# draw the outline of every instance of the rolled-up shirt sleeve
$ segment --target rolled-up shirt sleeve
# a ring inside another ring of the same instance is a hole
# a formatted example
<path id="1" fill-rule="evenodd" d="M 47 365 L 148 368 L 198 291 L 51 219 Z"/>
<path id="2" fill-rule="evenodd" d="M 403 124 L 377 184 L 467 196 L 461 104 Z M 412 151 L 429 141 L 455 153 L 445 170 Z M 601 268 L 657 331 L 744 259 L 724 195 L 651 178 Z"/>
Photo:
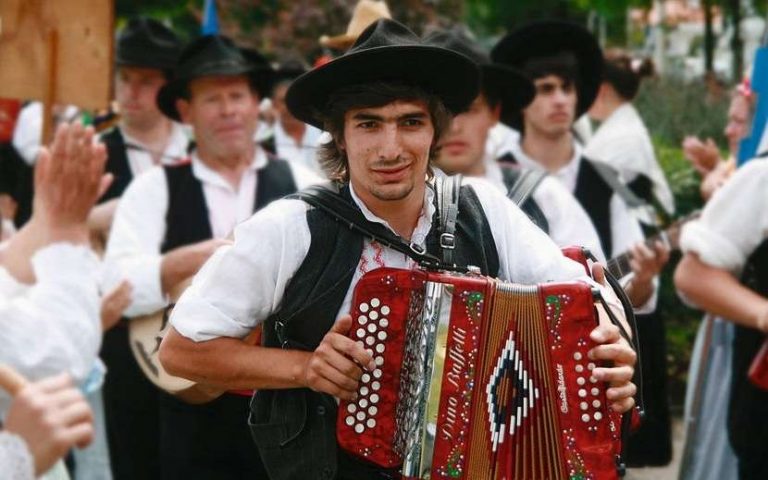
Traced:
<path id="1" fill-rule="evenodd" d="M 98 260 L 88 248 L 61 243 L 52 245 L 39 250 L 32 258 L 32 264 L 37 280 L 34 285 L 27 287 L 20 286 L 4 269 L 0 269 L 0 346 L 0 362 L 10 365 L 32 381 L 67 371 L 78 384 L 87 377 L 97 357 L 101 341 L 100 304 L 98 289 Z M 0 398 L 7 401 L 7 397 L 0 393 Z"/>
<path id="2" fill-rule="evenodd" d="M 221 337 L 244 338 L 255 327 L 280 307 L 286 286 L 307 255 L 311 240 L 306 218 L 307 204 L 298 200 L 279 200 L 271 204 L 235 228 L 233 245 L 219 248 L 193 279 L 192 283 L 177 302 L 170 319 L 171 324 L 182 335 L 195 341 L 203 341 Z"/>
<path id="3" fill-rule="evenodd" d="M 131 302 L 125 312 L 125 316 L 132 317 L 151 313 L 165 307 L 166 299 L 162 292 L 161 273 L 162 256 L 161 249 L 166 230 L 166 214 L 168 206 L 168 197 L 166 179 L 162 168 L 156 167 L 135 179 L 129 186 L 120 200 L 116 211 L 107 246 L 105 259 L 110 276 L 105 279 L 105 290 L 115 286 L 124 278 L 133 286 Z"/>
<path id="4" fill-rule="evenodd" d="M 768 190 L 765 185 L 768 180 L 768 162 L 764 160 L 753 160 L 735 173 L 722 188 L 717 191 L 703 211 L 700 218 L 687 224 L 683 228 L 680 241 L 682 251 L 697 253 L 702 262 L 711 266 L 729 271 L 735 274 L 740 273 L 749 256 L 768 236 L 768 211 L 765 207 L 768 203 Z"/>

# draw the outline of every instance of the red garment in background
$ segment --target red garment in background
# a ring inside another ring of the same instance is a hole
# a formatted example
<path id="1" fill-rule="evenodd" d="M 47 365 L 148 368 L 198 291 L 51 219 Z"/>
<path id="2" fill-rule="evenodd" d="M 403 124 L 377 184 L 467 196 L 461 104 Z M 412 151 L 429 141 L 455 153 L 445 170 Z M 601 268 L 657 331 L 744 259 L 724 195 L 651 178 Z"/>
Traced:
<path id="1" fill-rule="evenodd" d="M 0 98 L 0 144 L 5 143 L 10 143 L 12 139 L 14 128 L 22 105 L 21 101 L 13 99 L 6 99 Z"/>

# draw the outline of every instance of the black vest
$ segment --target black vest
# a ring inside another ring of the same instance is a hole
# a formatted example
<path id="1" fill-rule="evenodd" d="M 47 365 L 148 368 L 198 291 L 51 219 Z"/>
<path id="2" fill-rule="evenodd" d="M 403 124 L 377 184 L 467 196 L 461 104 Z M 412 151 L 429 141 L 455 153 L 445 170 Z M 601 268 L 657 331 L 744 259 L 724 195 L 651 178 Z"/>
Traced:
<path id="1" fill-rule="evenodd" d="M 100 137 L 105 146 L 107 151 L 107 159 L 105 171 L 113 175 L 113 181 L 108 189 L 99 201 L 104 202 L 121 196 L 133 178 L 128 159 L 123 136 L 119 128 L 115 127 Z"/>
<path id="2" fill-rule="evenodd" d="M 589 216 L 597 232 L 604 252 L 607 258 L 611 258 L 613 254 L 612 235 L 612 227 L 610 209 L 610 204 L 614 192 L 610 185 L 601 177 L 586 157 L 582 157 L 575 188 L 574 195 Z"/>
<path id="3" fill-rule="evenodd" d="M 304 389 L 258 391 L 251 403 L 252 412 L 249 421 L 255 442 L 272 480 L 305 479 L 333 479 L 340 471 L 348 478 L 384 478 L 381 470 L 353 460 L 338 450 L 336 438 L 336 402 L 331 396 Z M 272 347 L 284 347 L 309 351 L 315 349 L 334 322 L 348 290 L 362 253 L 364 239 L 359 234 L 345 227 L 319 209 L 311 209 L 306 213 L 311 236 L 311 243 L 307 256 L 287 286 L 283 297 L 284 302 L 279 311 L 266 320 L 264 327 L 264 345 Z M 463 186 L 461 190 L 456 232 L 457 245 L 454 258 L 457 264 L 478 266 L 484 275 L 497 276 L 499 265 L 498 255 L 488 222 L 477 197 L 471 187 Z M 437 228 L 433 228 L 427 239 L 427 251 L 439 256 Z M 341 194 L 350 202 L 349 190 L 345 186 Z M 369 223 L 365 226 L 375 231 L 381 225 Z M 433 226 L 439 224 L 437 215 L 433 220 Z"/>
<path id="4" fill-rule="evenodd" d="M 768 435 L 768 392 L 753 385 L 748 379 L 747 374 L 750 365 L 766 338 L 765 334 L 757 330 L 736 324 L 732 352 L 732 368 L 731 391 L 728 420 L 730 440 L 735 452 L 740 456 L 748 456 L 753 459 L 765 455 L 767 451 L 762 440 Z M 743 284 L 764 297 L 768 296 L 768 240 L 766 240 L 751 254 L 745 266 L 741 280 Z"/>
<path id="5" fill-rule="evenodd" d="M 202 183 L 193 175 L 191 162 L 179 165 L 163 167 L 167 180 L 169 199 L 166 217 L 166 234 L 160 250 L 164 253 L 178 247 L 209 239 L 213 236 L 211 228 L 209 214 L 203 191 Z M 257 171 L 256 193 L 254 211 L 259 210 L 272 201 L 295 192 L 296 186 L 288 163 L 281 160 L 270 159 L 266 166 Z"/>

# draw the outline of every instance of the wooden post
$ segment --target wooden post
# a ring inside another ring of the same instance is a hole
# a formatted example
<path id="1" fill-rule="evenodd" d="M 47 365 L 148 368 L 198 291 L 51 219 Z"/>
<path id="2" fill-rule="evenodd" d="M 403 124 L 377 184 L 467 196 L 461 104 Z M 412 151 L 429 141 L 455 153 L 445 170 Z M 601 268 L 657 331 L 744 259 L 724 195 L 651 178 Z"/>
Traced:
<path id="1" fill-rule="evenodd" d="M 52 141 L 53 113 L 56 102 L 58 47 L 58 34 L 56 28 L 51 28 L 48 32 L 47 39 L 46 84 L 43 102 L 43 118 L 42 145 L 47 145 Z"/>

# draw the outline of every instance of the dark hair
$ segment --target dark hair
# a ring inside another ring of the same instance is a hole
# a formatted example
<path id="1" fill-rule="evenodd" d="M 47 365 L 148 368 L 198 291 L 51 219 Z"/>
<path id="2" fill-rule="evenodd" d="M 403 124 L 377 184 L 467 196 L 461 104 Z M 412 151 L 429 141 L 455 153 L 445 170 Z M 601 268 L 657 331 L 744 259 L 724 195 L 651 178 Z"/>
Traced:
<path id="1" fill-rule="evenodd" d="M 323 128 L 332 136 L 331 140 L 321 145 L 318 150 L 318 159 L 320 166 L 330 180 L 349 181 L 348 160 L 346 153 L 339 145 L 343 139 L 345 114 L 351 109 L 380 107 L 399 100 L 420 100 L 426 102 L 434 130 L 434 134 L 429 156 L 430 165 L 437 155 L 437 145 L 442 136 L 449 128 L 452 117 L 440 98 L 417 86 L 396 82 L 380 81 L 344 87 L 331 94 L 324 110 L 319 116 L 323 119 Z M 432 174 L 431 167 L 428 173 Z"/>
<path id="2" fill-rule="evenodd" d="M 557 76 L 578 86 L 580 80 L 578 59 L 571 51 L 564 51 L 553 55 L 542 57 L 533 57 L 523 64 L 522 70 L 528 77 L 532 81 L 551 75 Z"/>
<path id="3" fill-rule="evenodd" d="M 651 76 L 655 73 L 653 64 L 651 60 L 647 58 L 642 59 L 639 63 L 634 62 L 632 58 L 624 52 L 617 50 L 612 50 L 605 53 L 605 61 L 603 73 L 603 80 L 611 85 L 621 98 L 627 101 L 633 100 L 638 92 L 642 78 Z"/>

